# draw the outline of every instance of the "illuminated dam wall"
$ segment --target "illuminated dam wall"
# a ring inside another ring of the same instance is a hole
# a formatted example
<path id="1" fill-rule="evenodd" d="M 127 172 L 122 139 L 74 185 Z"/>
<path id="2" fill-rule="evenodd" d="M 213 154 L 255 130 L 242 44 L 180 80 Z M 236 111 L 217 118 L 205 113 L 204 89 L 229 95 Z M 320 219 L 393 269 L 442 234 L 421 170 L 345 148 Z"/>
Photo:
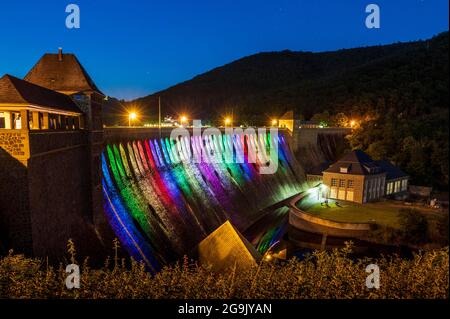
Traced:
<path id="1" fill-rule="evenodd" d="M 303 128 L 294 131 L 291 144 L 293 153 L 296 157 L 306 172 L 320 172 L 328 167 L 328 165 L 338 160 L 349 146 L 345 136 L 351 133 L 351 128 Z"/>
<path id="2" fill-rule="evenodd" d="M 108 219 L 116 235 L 131 256 L 146 263 L 149 269 L 156 271 L 163 265 L 176 259 L 189 252 L 204 238 L 226 220 L 230 220 L 239 230 L 243 231 L 261 217 L 261 210 L 296 194 L 303 190 L 305 177 L 302 169 L 293 156 L 283 133 L 277 136 L 268 134 L 260 135 L 208 135 L 201 137 L 186 137 L 173 140 L 165 137 L 161 138 L 140 139 L 108 142 L 102 155 L 104 209 Z M 263 155 L 274 149 L 274 143 L 278 144 L 278 168 L 274 174 L 261 174 L 259 169 L 268 163 L 259 157 L 255 164 L 249 157 L 248 149 L 255 149 Z M 211 160 L 194 161 L 188 160 L 190 153 L 196 158 L 202 154 Z"/>

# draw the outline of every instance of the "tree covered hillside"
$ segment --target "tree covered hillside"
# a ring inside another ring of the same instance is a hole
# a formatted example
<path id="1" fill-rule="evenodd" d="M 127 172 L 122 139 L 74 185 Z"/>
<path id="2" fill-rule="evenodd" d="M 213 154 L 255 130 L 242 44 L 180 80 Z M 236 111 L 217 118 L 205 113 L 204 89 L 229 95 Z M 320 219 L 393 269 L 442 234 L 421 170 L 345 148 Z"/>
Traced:
<path id="1" fill-rule="evenodd" d="M 161 96 L 163 115 L 187 113 L 191 119 L 201 119 L 205 122 L 222 123 L 224 114 L 234 115 L 234 124 L 267 125 L 271 119 L 291 109 L 306 119 L 323 112 L 332 115 L 343 113 L 349 118 L 358 120 L 360 126 L 350 138 L 351 147 L 364 149 L 376 159 L 383 158 L 390 159 L 411 175 L 413 183 L 437 186 L 441 188 L 448 188 L 448 107 L 449 103 L 448 32 L 444 32 L 428 40 L 319 53 L 286 51 L 254 54 L 223 66 L 155 94 L 126 103 L 141 110 L 146 121 L 157 120 L 158 98 Z"/>

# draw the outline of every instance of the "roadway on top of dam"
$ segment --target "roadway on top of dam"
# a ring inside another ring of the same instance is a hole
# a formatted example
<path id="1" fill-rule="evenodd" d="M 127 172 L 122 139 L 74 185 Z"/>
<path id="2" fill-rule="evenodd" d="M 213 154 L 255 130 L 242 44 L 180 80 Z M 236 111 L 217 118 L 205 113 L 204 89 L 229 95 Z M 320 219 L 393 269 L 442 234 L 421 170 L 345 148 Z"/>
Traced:
<path id="1" fill-rule="evenodd" d="M 103 131 L 103 138 L 106 143 L 113 143 L 132 140 L 139 140 L 144 139 L 166 137 L 170 137 L 172 131 L 179 127 L 163 127 L 160 129 L 156 127 L 105 127 Z M 259 128 L 255 127 L 241 128 L 239 127 L 233 127 L 234 130 L 239 130 L 254 129 L 256 133 Z M 193 127 L 185 127 L 191 135 L 193 134 Z M 225 133 L 225 127 L 216 127 L 221 133 Z M 284 132 L 287 130 L 283 128 L 278 128 L 278 132 Z M 201 129 L 203 133 L 203 131 L 212 127 L 202 127 Z M 270 129 L 270 127 L 265 127 L 266 131 Z"/>

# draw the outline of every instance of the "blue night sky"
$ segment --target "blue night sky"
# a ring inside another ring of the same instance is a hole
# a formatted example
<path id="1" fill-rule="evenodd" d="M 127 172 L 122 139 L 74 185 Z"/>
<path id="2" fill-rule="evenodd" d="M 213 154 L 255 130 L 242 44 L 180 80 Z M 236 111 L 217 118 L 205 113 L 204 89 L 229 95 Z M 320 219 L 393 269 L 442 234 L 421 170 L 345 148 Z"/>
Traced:
<path id="1" fill-rule="evenodd" d="M 61 46 L 65 52 L 75 53 L 101 89 L 108 95 L 128 99 L 146 95 L 189 79 L 196 75 L 245 56 L 264 51 L 292 50 L 323 51 L 428 38 L 440 32 L 448 30 L 448 0 L 334 0 L 280 0 L 274 1 L 252 0 L 232 1 L 196 0 L 150 0 L 146 1 L 130 0 L 56 0 L 50 1 L 4 1 L 0 4 L 0 77 L 6 72 L 22 78 L 44 52 L 57 52 L 57 48 Z M 365 6 L 371 3 L 377 3 L 381 9 L 381 29 L 367 29 L 365 25 Z M 81 11 L 81 28 L 69 30 L 65 26 L 65 7 L 70 3 L 78 4 Z"/>

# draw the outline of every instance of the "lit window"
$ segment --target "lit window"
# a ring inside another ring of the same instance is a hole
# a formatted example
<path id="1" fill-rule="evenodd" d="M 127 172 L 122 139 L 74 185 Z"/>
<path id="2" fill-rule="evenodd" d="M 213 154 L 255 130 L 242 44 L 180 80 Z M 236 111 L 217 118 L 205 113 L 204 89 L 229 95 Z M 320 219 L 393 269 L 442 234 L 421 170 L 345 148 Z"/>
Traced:
<path id="1" fill-rule="evenodd" d="M 339 187 L 345 187 L 345 180 L 341 179 L 339 181 Z"/>
<path id="2" fill-rule="evenodd" d="M 333 178 L 331 180 L 331 186 L 337 186 L 337 179 Z"/>
<path id="3" fill-rule="evenodd" d="M 16 112 L 12 112 L 12 121 L 13 129 L 22 129 L 22 121 L 21 114 Z"/>
<path id="4" fill-rule="evenodd" d="M 400 181 L 396 181 L 394 187 L 394 192 L 396 193 L 400 191 Z"/>
<path id="5" fill-rule="evenodd" d="M 407 179 L 403 179 L 405 180 L 402 180 L 402 191 L 406 191 L 407 189 Z"/>
<path id="6" fill-rule="evenodd" d="M 43 113 L 39 112 L 38 114 L 39 124 L 39 128 L 43 129 L 44 127 L 45 129 L 44 121 L 44 117 Z"/>
<path id="7" fill-rule="evenodd" d="M 31 129 L 36 129 L 35 125 L 37 125 L 37 123 L 33 123 L 33 113 L 31 111 L 27 111 L 28 121 L 28 127 Z"/>
<path id="8" fill-rule="evenodd" d="M 3 129 L 7 128 L 6 126 L 7 122 L 6 117 L 6 113 L 4 112 L 0 112 L 0 129 L 2 129 L 3 127 Z"/>
<path id="9" fill-rule="evenodd" d="M 348 188 L 353 188 L 354 186 L 354 181 L 352 180 L 348 180 Z"/>

